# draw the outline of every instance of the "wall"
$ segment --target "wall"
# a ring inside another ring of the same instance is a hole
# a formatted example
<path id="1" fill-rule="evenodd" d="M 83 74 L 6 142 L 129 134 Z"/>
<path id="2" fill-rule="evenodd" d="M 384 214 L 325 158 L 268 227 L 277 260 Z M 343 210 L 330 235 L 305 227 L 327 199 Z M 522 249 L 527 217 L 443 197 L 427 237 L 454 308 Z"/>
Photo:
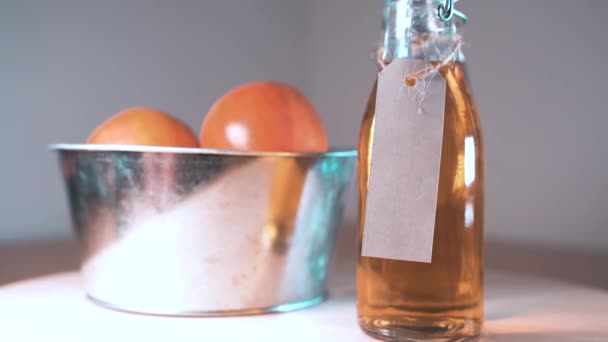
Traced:
<path id="1" fill-rule="evenodd" d="M 280 79 L 298 85 L 316 102 L 336 146 L 353 146 L 356 142 L 360 117 L 375 74 L 370 55 L 375 43 L 379 42 L 381 1 L 324 0 L 176 1 L 26 1 L 0 2 L 0 74 L 1 124 L 0 144 L 5 147 L 0 175 L 0 240 L 68 236 L 69 223 L 56 162 L 45 146 L 57 141 L 78 142 L 107 115 L 125 106 L 143 104 L 171 110 L 197 129 L 204 113 L 215 98 L 237 83 L 260 78 Z M 608 155 L 603 130 L 608 124 L 604 95 L 608 69 L 602 66 L 608 50 L 602 16 L 608 12 L 608 2 L 600 0 L 566 1 L 485 1 L 461 0 L 457 6 L 472 18 L 465 29 L 466 49 L 471 78 L 481 115 L 487 146 L 487 230 L 489 238 L 602 252 L 608 250 Z M 354 205 L 348 215 L 354 218 Z"/>

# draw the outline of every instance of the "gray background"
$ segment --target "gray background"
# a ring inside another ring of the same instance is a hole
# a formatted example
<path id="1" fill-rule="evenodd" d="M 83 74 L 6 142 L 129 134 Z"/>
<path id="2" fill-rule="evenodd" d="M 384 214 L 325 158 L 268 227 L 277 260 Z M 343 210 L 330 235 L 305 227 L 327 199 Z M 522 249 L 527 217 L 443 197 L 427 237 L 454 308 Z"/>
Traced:
<path id="1" fill-rule="evenodd" d="M 70 224 L 58 167 L 53 155 L 46 150 L 47 143 L 82 142 L 93 128 L 112 113 L 129 106 L 144 105 L 170 111 L 197 129 L 211 103 L 235 84 L 258 79 L 276 79 L 297 85 L 311 98 L 322 115 L 334 146 L 355 146 L 362 112 L 376 72 L 369 56 L 380 37 L 381 1 L 326 0 L 154 1 L 0 0 L 0 143 L 3 148 L 0 171 L 0 243 L 32 239 L 58 239 L 70 236 Z M 487 234 L 490 239 L 544 245 L 555 248 L 602 252 L 608 250 L 608 154 L 603 132 L 608 125 L 606 99 L 608 68 L 604 67 L 608 49 L 604 17 L 608 10 L 608 2 L 602 0 L 568 1 L 537 0 L 533 1 L 463 0 L 457 6 L 472 18 L 464 30 L 470 75 L 481 114 L 487 147 Z M 354 221 L 354 193 L 347 221 Z"/>

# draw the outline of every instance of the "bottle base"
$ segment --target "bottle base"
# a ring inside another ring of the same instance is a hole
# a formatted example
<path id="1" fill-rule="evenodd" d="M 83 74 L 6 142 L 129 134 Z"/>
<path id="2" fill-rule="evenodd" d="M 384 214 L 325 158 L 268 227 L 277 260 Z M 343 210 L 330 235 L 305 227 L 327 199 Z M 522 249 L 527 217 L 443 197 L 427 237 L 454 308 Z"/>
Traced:
<path id="1" fill-rule="evenodd" d="M 400 316 L 393 319 L 385 317 L 381 318 L 365 317 L 359 319 L 360 326 L 365 333 L 370 336 L 377 339 L 394 342 L 409 341 L 465 341 L 472 340 L 480 334 L 481 328 L 481 321 L 474 319 L 452 317 L 454 318 L 418 317 L 404 317 Z"/>

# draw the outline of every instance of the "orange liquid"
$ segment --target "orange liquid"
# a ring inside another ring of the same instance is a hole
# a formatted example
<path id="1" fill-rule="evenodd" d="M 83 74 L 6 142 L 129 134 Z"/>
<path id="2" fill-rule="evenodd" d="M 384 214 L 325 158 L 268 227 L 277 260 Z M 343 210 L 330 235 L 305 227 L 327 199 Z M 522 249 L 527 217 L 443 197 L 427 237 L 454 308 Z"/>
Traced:
<path id="1" fill-rule="evenodd" d="M 483 150 L 478 113 L 471 94 L 462 63 L 453 63 L 442 68 L 441 73 L 447 81 L 443 143 L 432 259 L 431 264 L 364 257 L 359 257 L 357 287 L 359 324 L 366 333 L 385 340 L 396 341 L 415 339 L 450 340 L 479 334 L 483 320 L 483 227 L 484 179 Z M 363 120 L 359 149 L 360 228 L 359 233 L 359 250 L 361 245 L 371 154 L 371 139 L 374 129 L 376 90 L 374 85 Z"/>

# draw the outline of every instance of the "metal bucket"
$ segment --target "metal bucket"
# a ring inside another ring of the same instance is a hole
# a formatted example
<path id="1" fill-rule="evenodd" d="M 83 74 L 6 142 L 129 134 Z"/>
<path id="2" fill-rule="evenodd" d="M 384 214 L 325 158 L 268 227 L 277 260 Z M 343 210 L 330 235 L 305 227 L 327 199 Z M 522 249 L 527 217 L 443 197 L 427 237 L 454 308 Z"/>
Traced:
<path id="1" fill-rule="evenodd" d="M 321 154 L 277 153 L 245 153 L 200 149 L 99 145 L 55 145 L 51 147 L 58 152 L 66 185 L 74 228 L 82 247 L 81 269 L 87 294 L 94 301 L 105 306 L 133 312 L 166 315 L 230 315 L 288 311 L 319 303 L 324 299 L 326 277 L 356 160 L 356 151 L 338 151 Z"/>

